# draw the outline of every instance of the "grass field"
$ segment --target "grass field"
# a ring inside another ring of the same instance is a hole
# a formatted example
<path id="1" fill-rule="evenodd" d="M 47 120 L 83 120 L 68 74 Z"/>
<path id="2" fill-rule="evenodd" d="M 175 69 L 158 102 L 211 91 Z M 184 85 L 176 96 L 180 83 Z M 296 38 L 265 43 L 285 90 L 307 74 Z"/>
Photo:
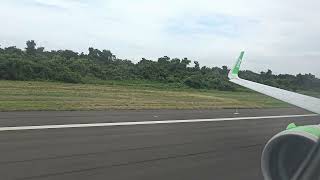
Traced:
<path id="1" fill-rule="evenodd" d="M 0 111 L 13 111 L 36 110 L 97 110 L 120 109 L 206 109 L 229 108 L 254 108 L 277 107 L 287 107 L 287 104 L 253 92 L 229 92 L 209 90 L 200 90 L 190 89 L 183 87 L 179 87 L 169 86 L 165 84 L 130 84 L 109 82 L 103 85 L 85 84 L 72 84 L 48 82 L 20 81 L 0 81 Z"/>

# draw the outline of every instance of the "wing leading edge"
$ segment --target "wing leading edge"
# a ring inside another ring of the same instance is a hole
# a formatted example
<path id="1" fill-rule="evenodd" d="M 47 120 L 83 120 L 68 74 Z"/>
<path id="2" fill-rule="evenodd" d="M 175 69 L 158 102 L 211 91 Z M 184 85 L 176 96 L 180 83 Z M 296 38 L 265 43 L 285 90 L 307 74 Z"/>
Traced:
<path id="1" fill-rule="evenodd" d="M 230 71 L 228 76 L 230 81 L 241 86 L 251 89 L 258 92 L 272 97 L 305 109 L 315 113 L 320 114 L 320 99 L 304 95 L 289 91 L 278 88 L 273 87 L 242 79 L 238 77 L 238 74 L 244 53 L 243 51 L 242 51 L 236 63 Z"/>

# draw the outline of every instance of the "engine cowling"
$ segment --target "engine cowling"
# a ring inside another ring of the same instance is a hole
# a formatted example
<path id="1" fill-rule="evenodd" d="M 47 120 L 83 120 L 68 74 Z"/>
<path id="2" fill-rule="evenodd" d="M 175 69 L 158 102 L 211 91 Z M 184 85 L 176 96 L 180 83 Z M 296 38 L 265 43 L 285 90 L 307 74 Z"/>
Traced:
<path id="1" fill-rule="evenodd" d="M 262 173 L 265 179 L 266 180 L 290 180 L 293 175 L 299 168 L 301 164 L 309 153 L 312 148 L 317 142 L 320 136 L 320 126 L 318 125 L 302 126 L 298 127 L 294 124 L 290 124 L 286 130 L 276 135 L 271 139 L 269 140 L 264 149 L 262 155 L 261 163 Z"/>

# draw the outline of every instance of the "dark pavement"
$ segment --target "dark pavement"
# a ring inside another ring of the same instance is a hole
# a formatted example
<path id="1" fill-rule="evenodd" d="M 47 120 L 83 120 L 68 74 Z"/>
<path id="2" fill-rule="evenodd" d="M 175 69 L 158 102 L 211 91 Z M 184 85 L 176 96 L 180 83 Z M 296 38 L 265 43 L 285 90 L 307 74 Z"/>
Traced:
<path id="1" fill-rule="evenodd" d="M 301 117 L 297 118 L 290 118 L 210 122 L 124 126 L 57 129 L 14 131 L 6 131 L 0 132 L 0 180 L 16 179 L 93 180 L 97 179 L 164 180 L 178 179 L 187 180 L 211 180 L 215 179 L 228 180 L 257 180 L 262 179 L 260 168 L 260 158 L 263 147 L 269 138 L 284 129 L 289 123 L 295 122 L 299 125 L 320 123 L 320 117 Z M 88 112 L 0 112 L 0 127 L 15 126 L 104 122 L 147 121 L 160 120 L 234 117 L 233 110 L 183 110 L 179 111 L 169 110 L 161 110 L 157 111 L 122 111 Z M 240 109 L 240 116 L 248 117 L 253 116 L 308 114 L 310 113 L 297 108 L 286 108 L 282 109 L 256 109 L 252 110 Z"/>

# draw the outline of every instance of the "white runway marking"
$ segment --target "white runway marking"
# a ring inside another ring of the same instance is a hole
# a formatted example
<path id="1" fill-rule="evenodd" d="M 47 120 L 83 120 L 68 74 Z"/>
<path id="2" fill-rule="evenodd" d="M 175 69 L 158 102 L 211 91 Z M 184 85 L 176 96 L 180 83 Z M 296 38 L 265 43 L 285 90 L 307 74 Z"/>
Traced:
<path id="1" fill-rule="evenodd" d="M 224 118 L 208 119 L 201 119 L 179 120 L 171 120 L 155 121 L 125 122 L 105 123 L 101 123 L 79 124 L 74 124 L 52 125 L 45 125 L 29 126 L 7 127 L 0 127 L 0 131 L 12 131 L 31 130 L 52 129 L 74 128 L 96 127 L 101 127 L 120 126 L 124 126 L 143 125 L 164 124 L 188 123 L 201 122 L 210 122 L 225 121 L 246 120 L 266 119 L 281 118 L 288 118 L 307 117 L 318 116 L 318 114 L 306 114 L 302 115 L 289 115 L 271 116 L 249 117 Z"/>

